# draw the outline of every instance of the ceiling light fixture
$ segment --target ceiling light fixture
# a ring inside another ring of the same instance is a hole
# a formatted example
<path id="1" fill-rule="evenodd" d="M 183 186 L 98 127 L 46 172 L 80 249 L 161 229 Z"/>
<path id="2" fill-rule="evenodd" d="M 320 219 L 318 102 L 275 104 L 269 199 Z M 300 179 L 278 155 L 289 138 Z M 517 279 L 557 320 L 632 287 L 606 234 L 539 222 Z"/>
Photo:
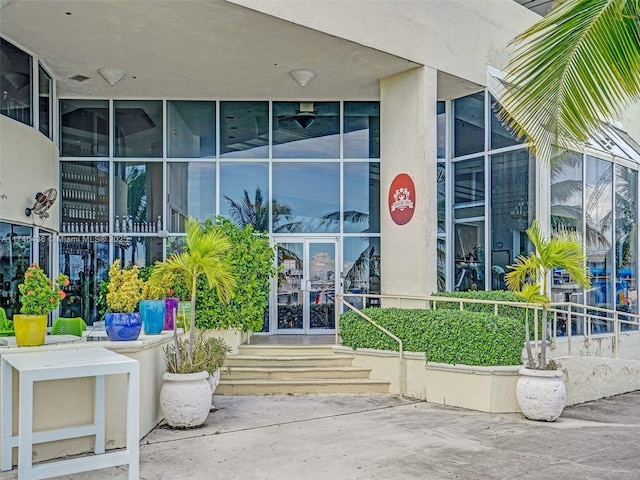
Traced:
<path id="1" fill-rule="evenodd" d="M 124 77 L 125 73 L 124 71 L 116 68 L 110 67 L 103 67 L 97 70 L 100 75 L 112 86 L 116 85 L 120 80 Z"/>
<path id="2" fill-rule="evenodd" d="M 289 75 L 302 87 L 309 83 L 316 75 L 316 71 L 306 68 L 302 68 L 300 69 L 296 69 L 289 72 Z"/>

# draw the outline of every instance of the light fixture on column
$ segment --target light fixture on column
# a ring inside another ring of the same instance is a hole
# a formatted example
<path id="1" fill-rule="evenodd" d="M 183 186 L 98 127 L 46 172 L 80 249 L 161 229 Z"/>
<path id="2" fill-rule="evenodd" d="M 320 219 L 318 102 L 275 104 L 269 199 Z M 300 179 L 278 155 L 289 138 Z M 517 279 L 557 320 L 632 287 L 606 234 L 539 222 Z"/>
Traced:
<path id="1" fill-rule="evenodd" d="M 316 73 L 315 71 L 307 68 L 302 68 L 300 69 L 296 69 L 289 72 L 289 74 L 302 88 L 307 84 L 315 77 Z"/>
<path id="2" fill-rule="evenodd" d="M 103 67 L 97 70 L 100 75 L 112 86 L 116 85 L 120 80 L 124 77 L 125 73 L 124 71 L 116 68 L 110 67 Z"/>

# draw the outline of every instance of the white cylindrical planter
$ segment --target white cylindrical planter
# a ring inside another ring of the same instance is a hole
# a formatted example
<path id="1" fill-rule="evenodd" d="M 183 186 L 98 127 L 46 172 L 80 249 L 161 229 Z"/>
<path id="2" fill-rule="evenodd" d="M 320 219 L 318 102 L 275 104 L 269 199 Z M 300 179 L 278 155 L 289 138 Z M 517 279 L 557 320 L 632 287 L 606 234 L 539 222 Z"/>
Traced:
<path id="1" fill-rule="evenodd" d="M 189 374 L 177 374 L 167 373 L 163 375 L 164 382 L 160 394 L 160 405 L 166 421 L 171 426 L 177 428 L 192 428 L 203 424 L 210 411 L 212 391 L 208 379 L 209 375 L 207 371 Z"/>
<path id="2" fill-rule="evenodd" d="M 554 421 L 560 416 L 565 406 L 566 400 L 566 389 L 563 380 L 563 372 L 560 370 L 540 370 L 523 367 L 519 372 L 521 376 L 518 380 L 516 390 L 517 401 L 524 416 L 530 420 Z"/>
<path id="3" fill-rule="evenodd" d="M 214 373 L 209 375 L 208 379 L 211 389 L 211 394 L 213 395 L 219 383 L 220 379 L 220 369 L 217 369 Z"/>

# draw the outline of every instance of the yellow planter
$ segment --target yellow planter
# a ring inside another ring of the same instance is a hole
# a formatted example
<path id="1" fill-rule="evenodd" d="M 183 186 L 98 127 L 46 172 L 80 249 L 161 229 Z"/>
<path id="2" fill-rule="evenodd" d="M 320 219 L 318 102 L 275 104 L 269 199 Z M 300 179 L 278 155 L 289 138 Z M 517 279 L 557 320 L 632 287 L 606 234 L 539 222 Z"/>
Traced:
<path id="1" fill-rule="evenodd" d="M 13 318 L 17 346 L 34 346 L 43 345 L 45 338 L 47 325 L 48 315 L 37 315 L 15 314 Z"/>

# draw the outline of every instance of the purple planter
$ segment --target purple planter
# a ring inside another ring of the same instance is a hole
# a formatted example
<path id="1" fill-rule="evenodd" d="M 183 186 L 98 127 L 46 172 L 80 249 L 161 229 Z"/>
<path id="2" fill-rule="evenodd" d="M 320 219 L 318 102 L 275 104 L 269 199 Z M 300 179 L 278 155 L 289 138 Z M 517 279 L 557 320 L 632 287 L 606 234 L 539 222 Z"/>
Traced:
<path id="1" fill-rule="evenodd" d="M 163 330 L 173 330 L 174 328 L 176 315 L 177 313 L 179 298 L 165 298 L 165 310 L 164 325 Z"/>

